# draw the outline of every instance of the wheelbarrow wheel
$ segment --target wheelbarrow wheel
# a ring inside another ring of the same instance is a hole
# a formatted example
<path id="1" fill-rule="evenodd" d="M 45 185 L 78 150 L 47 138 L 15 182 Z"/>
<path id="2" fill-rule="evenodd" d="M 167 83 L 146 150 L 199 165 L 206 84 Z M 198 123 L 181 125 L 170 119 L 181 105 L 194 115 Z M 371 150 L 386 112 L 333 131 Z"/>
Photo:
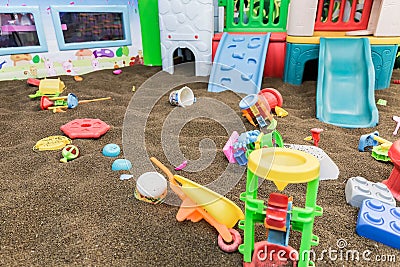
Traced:
<path id="1" fill-rule="evenodd" d="M 228 229 L 232 236 L 232 242 L 230 243 L 225 243 L 225 242 L 220 234 L 218 236 L 218 245 L 222 251 L 223 250 L 225 252 L 236 252 L 239 246 L 242 242 L 242 239 L 238 231 L 234 229 Z"/>

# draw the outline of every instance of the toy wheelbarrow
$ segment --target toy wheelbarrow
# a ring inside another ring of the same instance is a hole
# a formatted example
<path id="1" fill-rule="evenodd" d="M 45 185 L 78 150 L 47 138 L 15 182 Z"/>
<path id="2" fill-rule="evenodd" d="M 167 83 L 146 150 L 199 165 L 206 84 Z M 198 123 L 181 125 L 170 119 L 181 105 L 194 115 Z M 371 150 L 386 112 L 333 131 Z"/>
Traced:
<path id="1" fill-rule="evenodd" d="M 153 157 L 150 160 L 168 176 L 171 188 L 178 196 L 182 201 L 176 217 L 178 221 L 190 220 L 193 222 L 197 222 L 204 219 L 215 228 L 219 232 L 218 240 L 218 244 L 221 249 L 226 252 L 232 252 L 236 251 L 242 240 L 238 231 L 231 228 L 235 226 L 238 221 L 244 219 L 244 215 L 241 209 L 233 202 L 221 195 L 188 179 L 178 175 L 173 175 L 163 164 Z"/>

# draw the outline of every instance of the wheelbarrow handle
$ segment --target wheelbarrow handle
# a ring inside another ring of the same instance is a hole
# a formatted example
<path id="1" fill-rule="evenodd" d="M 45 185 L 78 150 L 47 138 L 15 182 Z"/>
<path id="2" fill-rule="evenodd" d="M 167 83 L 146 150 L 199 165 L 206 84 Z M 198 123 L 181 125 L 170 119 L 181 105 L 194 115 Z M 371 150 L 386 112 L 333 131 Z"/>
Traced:
<path id="1" fill-rule="evenodd" d="M 176 181 L 171 171 L 157 159 L 155 157 L 151 157 L 150 160 L 159 168 L 166 174 L 169 180 L 171 189 L 177 194 L 179 198 L 183 200 L 184 199 L 187 197 L 183 191 L 182 191 L 181 187 Z"/>

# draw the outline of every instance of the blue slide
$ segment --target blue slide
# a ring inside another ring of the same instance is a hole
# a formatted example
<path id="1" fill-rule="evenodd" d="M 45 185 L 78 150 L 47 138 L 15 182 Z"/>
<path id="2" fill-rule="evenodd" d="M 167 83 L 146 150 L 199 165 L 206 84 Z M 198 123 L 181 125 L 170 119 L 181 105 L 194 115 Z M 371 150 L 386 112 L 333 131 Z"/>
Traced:
<path id="1" fill-rule="evenodd" d="M 218 46 L 214 60 L 209 80 L 208 91 L 213 92 L 220 92 L 226 90 L 231 90 L 238 93 L 255 94 L 259 92 L 261 86 L 265 61 L 270 37 L 270 33 L 256 34 L 234 34 L 224 33 Z"/>
<path id="2" fill-rule="evenodd" d="M 316 97 L 316 115 L 319 120 L 327 123 L 346 128 L 365 128 L 377 126 L 378 121 L 378 111 L 375 102 L 374 90 L 375 76 L 374 68 L 371 56 L 370 42 L 368 38 L 320 38 L 320 44 L 318 77 Z"/>

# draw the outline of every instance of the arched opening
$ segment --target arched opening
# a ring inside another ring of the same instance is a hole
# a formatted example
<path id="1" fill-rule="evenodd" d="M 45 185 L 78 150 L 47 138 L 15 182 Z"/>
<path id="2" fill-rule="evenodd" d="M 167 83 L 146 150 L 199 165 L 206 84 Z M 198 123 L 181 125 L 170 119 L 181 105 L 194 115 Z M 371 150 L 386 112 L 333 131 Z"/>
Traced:
<path id="1" fill-rule="evenodd" d="M 304 66 L 304 69 L 302 82 L 307 81 L 317 81 L 318 77 L 318 59 L 311 59 L 306 62 Z"/>
<path id="2" fill-rule="evenodd" d="M 195 62 L 195 57 L 192 51 L 188 48 L 183 48 L 179 47 L 174 51 L 173 55 L 174 65 L 177 65 L 182 63 L 191 62 Z"/>
<path id="3" fill-rule="evenodd" d="M 174 66 L 181 64 L 185 64 L 185 68 L 184 66 L 185 71 L 188 71 L 190 69 L 191 72 L 192 70 L 194 75 L 195 73 L 195 61 L 196 61 L 194 53 L 189 48 L 177 47 L 173 53 L 173 62 Z"/>

